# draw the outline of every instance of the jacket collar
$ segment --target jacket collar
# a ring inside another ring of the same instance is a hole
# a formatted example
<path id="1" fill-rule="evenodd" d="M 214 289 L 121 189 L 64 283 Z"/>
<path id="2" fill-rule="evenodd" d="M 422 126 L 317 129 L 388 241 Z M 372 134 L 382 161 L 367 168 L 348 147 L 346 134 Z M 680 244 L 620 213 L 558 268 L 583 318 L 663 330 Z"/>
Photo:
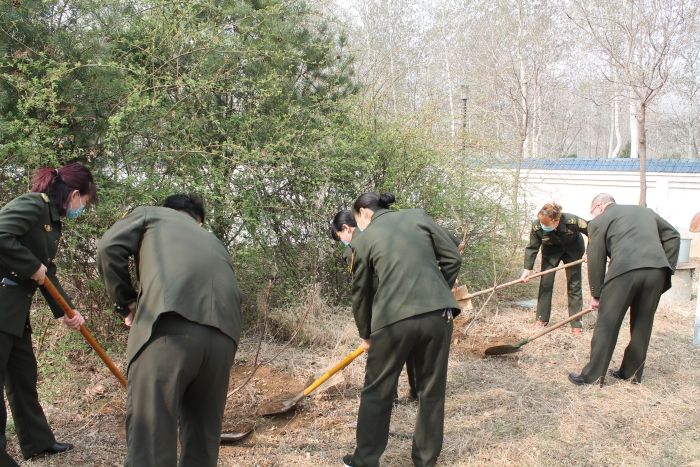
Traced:
<path id="1" fill-rule="evenodd" d="M 53 197 L 50 197 L 50 202 L 48 203 L 50 214 L 51 219 L 54 223 L 60 221 L 60 216 L 58 211 L 58 207 Z"/>
<path id="2" fill-rule="evenodd" d="M 376 211 L 375 211 L 371 219 L 374 220 L 380 216 L 393 211 L 389 209 L 380 209 Z"/>

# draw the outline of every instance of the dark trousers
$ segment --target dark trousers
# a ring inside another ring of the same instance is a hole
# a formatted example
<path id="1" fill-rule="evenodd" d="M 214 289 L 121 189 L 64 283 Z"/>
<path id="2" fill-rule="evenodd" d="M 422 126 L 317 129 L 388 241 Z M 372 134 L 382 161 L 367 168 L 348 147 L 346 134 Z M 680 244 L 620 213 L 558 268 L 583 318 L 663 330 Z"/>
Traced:
<path id="1" fill-rule="evenodd" d="M 30 457 L 41 452 L 55 443 L 55 439 L 38 399 L 37 384 L 37 362 L 33 352 L 31 337 L 31 331 L 25 326 L 22 338 L 0 331 L 0 387 L 5 389 L 13 417 L 14 425 L 22 455 L 26 458 Z M 6 436 L 7 413 L 3 395 L 0 393 L 0 467 L 17 465 L 5 451 L 7 441 Z"/>
<path id="2" fill-rule="evenodd" d="M 417 397 L 416 381 L 415 372 L 415 363 L 412 354 L 410 354 L 407 359 L 405 365 L 409 387 L 409 397 L 413 398 Z M 399 398 L 398 391 L 398 378 L 397 383 L 394 390 L 393 398 L 396 402 Z"/>
<path id="3" fill-rule="evenodd" d="M 418 467 L 434 466 L 441 451 L 443 439 L 444 411 L 448 358 L 453 325 L 443 314 L 443 309 L 405 319 L 378 330 L 372 334 L 366 367 L 365 383 L 361 395 L 356 435 L 357 445 L 352 461 L 355 467 L 376 467 L 388 441 L 390 421 L 393 404 L 393 392 L 403 366 L 409 355 L 413 355 L 418 398 L 418 408 L 414 431 L 412 454 L 414 464 Z"/>
<path id="4" fill-rule="evenodd" d="M 582 371 L 581 376 L 588 382 L 595 382 L 605 375 L 614 351 L 619 331 L 628 307 L 630 310 L 630 325 L 631 339 L 625 351 L 619 371 L 624 379 L 635 378 L 640 383 L 644 367 L 655 314 L 663 289 L 668 271 L 664 269 L 644 268 L 627 272 L 605 283 L 601 291 L 600 306 L 591 345 L 591 359 Z"/>
<path id="5" fill-rule="evenodd" d="M 566 269 L 569 317 L 581 311 L 583 306 L 582 289 L 582 267 L 580 264 Z M 551 311 L 552 296 L 556 272 L 541 276 L 540 282 L 537 307 L 537 320 L 549 323 Z M 543 257 L 542 262 L 542 272 L 558 266 L 560 261 L 566 264 L 575 261 L 565 252 L 558 261 L 555 262 Z M 582 328 L 582 322 L 580 318 L 571 322 L 571 328 Z"/>
<path id="6" fill-rule="evenodd" d="M 216 467 L 218 458 L 221 431 L 230 371 L 236 350 L 234 341 L 217 329 L 192 322 L 176 314 L 168 313 L 160 317 L 149 343 L 130 365 L 128 375 L 126 414 L 127 452 L 125 467 L 173 467 L 177 465 L 178 429 L 179 424 L 181 450 L 179 467 Z"/>

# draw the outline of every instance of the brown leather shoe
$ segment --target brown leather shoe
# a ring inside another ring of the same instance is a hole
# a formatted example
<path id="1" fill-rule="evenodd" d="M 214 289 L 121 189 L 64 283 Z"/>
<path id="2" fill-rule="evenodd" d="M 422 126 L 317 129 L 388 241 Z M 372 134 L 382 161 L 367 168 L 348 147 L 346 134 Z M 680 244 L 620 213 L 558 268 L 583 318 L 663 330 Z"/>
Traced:
<path id="1" fill-rule="evenodd" d="M 576 337 L 582 337 L 582 328 L 572 328 L 571 331 L 573 336 Z"/>
<path id="2" fill-rule="evenodd" d="M 546 327 L 548 324 L 548 322 L 541 321 L 537 320 L 538 321 L 535 321 L 531 327 L 533 328 Z"/>

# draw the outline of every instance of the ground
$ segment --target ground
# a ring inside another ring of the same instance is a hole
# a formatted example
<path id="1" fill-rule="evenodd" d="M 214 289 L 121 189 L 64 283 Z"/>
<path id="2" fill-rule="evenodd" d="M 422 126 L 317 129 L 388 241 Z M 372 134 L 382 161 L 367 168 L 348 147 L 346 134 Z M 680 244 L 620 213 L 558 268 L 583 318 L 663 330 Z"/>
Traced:
<path id="1" fill-rule="evenodd" d="M 584 317 L 584 338 L 574 338 L 566 326 L 524 346 L 521 352 L 509 356 L 483 358 L 482 350 L 492 345 L 514 342 L 531 334 L 534 311 L 503 302 L 484 312 L 465 337 L 461 331 L 471 316 L 457 318 L 449 370 L 444 446 L 439 466 L 700 466 L 700 348 L 691 346 L 696 300 L 684 304 L 658 308 L 643 384 L 637 385 L 611 380 L 600 386 L 578 387 L 567 382 L 568 372 L 579 372 L 587 360 L 595 313 Z M 346 314 L 332 346 L 292 347 L 270 365 L 259 370 L 249 385 L 229 397 L 224 426 L 224 432 L 255 431 L 241 441 L 221 445 L 219 466 L 339 466 L 341 457 L 353 450 L 355 425 L 363 373 L 364 355 L 350 365 L 337 385 L 300 403 L 297 410 L 281 416 L 263 419 L 255 411 L 264 403 L 282 394 L 302 389 L 309 378 L 346 356 L 360 343 Z M 42 376 L 38 392 L 58 440 L 74 442 L 76 449 L 63 455 L 20 462 L 21 466 L 121 466 L 125 455 L 124 428 L 124 391 L 89 351 L 66 350 L 68 364 L 59 360 L 57 348 L 44 350 L 39 357 Z M 392 433 L 381 466 L 409 466 L 413 424 L 417 404 L 402 400 L 392 414 Z M 232 372 L 231 389 L 250 372 L 258 341 L 251 336 L 243 341 Z M 552 323 L 566 317 L 566 296 L 563 274 L 558 274 Z M 611 366 L 616 368 L 629 337 L 629 321 L 625 321 Z M 11 420 L 8 429 L 8 452 L 20 459 Z M 82 348 L 77 337 L 70 337 L 66 349 Z M 272 356 L 277 344 L 265 344 L 263 354 Z M 399 394 L 406 395 L 407 385 L 403 374 Z"/>

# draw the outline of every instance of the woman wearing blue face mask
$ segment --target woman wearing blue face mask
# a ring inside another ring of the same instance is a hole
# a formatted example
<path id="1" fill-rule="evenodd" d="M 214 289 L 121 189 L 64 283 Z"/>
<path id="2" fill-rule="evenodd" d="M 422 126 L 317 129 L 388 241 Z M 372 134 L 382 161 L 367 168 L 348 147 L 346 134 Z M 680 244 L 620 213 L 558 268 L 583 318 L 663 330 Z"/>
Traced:
<path id="1" fill-rule="evenodd" d="M 0 323 L 0 391 L 7 389 L 7 396 L 13 416 L 18 441 L 23 457 L 27 459 L 38 454 L 54 454 L 74 448 L 71 444 L 56 442 L 38 400 L 37 389 L 37 365 L 32 346 L 29 313 L 34 294 L 39 287 L 55 318 L 61 318 L 70 329 L 78 330 L 85 321 L 76 309 L 74 318 L 67 318 L 60 307 L 42 286 L 47 276 L 68 303 L 72 305 L 56 278 L 55 259 L 61 235 L 61 217 L 75 218 L 81 213 L 88 201 L 95 198 L 96 189 L 93 177 L 87 168 L 79 164 L 71 164 L 58 169 L 42 168 L 34 176 L 31 192 L 17 197 L 0 210 Z M 0 394 L 0 466 L 17 466 L 5 450 L 6 442 L 5 432 L 6 412 L 4 397 Z"/>
<path id="2" fill-rule="evenodd" d="M 542 272 L 555 267 L 561 262 L 565 264 L 581 259 L 585 253 L 585 245 L 582 234 L 588 236 L 587 221 L 575 215 L 562 212 L 562 207 L 555 202 L 545 204 L 538 213 L 538 219 L 532 222 L 529 245 L 525 249 L 524 271 L 521 278 L 528 282 L 533 270 L 537 255 L 541 246 L 542 252 Z M 556 273 L 542 276 L 539 289 L 536 320 L 533 327 L 546 326 L 549 321 L 551 309 L 552 294 Z M 581 311 L 583 305 L 581 264 L 566 269 L 569 315 L 571 316 Z M 573 336 L 582 336 L 582 324 L 580 318 L 571 323 Z"/>

